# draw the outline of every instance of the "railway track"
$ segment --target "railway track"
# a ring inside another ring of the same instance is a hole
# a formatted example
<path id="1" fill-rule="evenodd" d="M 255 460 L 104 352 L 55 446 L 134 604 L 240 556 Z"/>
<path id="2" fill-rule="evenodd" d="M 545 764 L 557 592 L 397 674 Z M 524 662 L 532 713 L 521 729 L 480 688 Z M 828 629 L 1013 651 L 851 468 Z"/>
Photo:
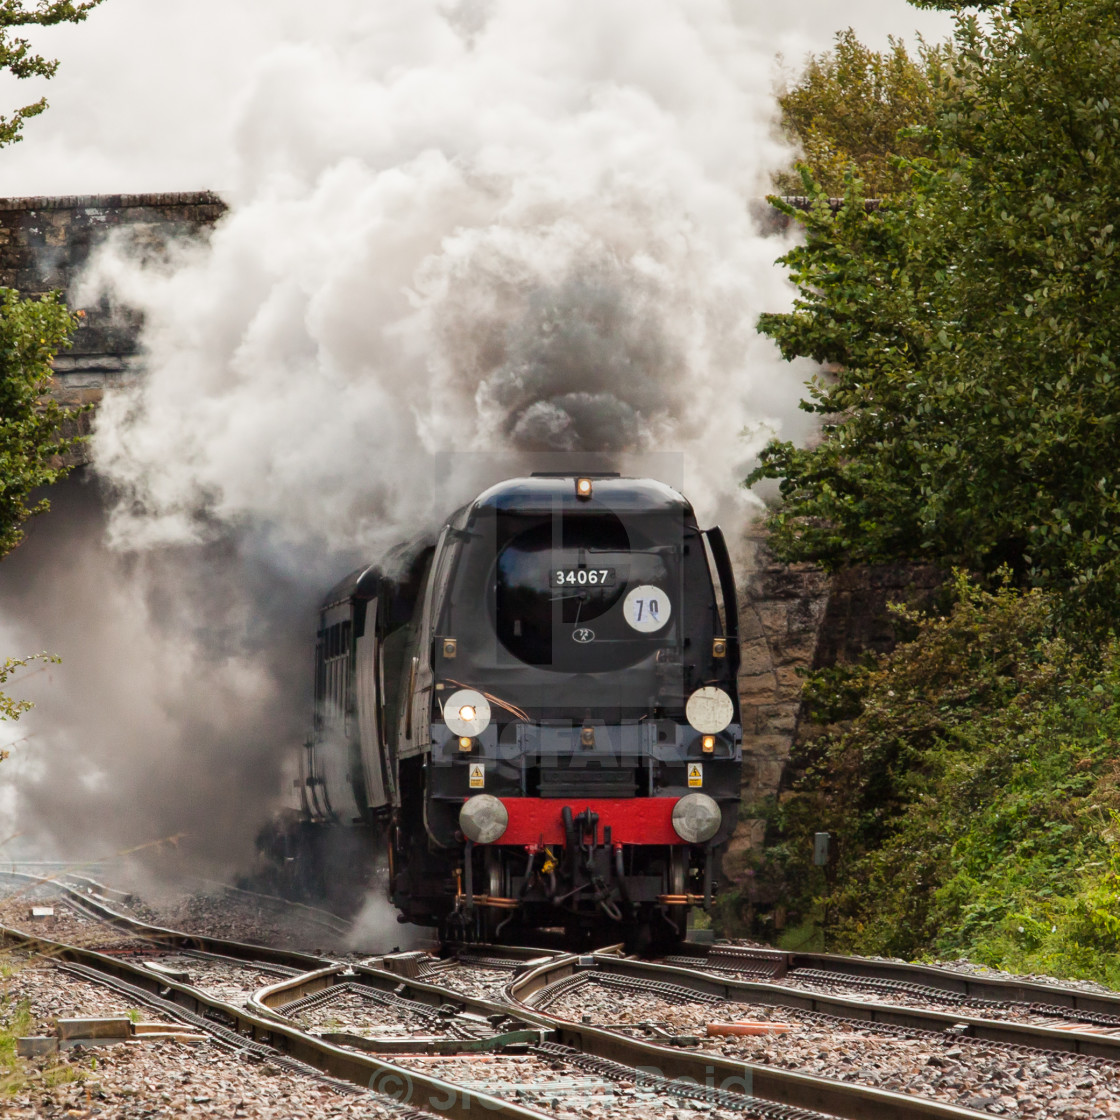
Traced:
<path id="1" fill-rule="evenodd" d="M 520 975 L 531 975 L 556 958 L 535 950 L 469 950 L 441 959 L 415 954 L 391 954 L 365 965 L 344 964 L 161 929 L 125 917 L 67 887 L 58 887 L 68 904 L 95 915 L 129 943 L 110 954 L 9 928 L 1 931 L 8 940 L 24 941 L 92 980 L 95 976 L 129 998 L 215 1035 L 219 1045 L 261 1048 L 260 1056 L 363 1088 L 413 1109 L 456 1117 L 484 1111 L 503 1117 L 596 1116 L 619 1110 L 643 1118 L 667 1108 L 701 1109 L 719 1116 L 773 1117 L 777 1120 L 815 1120 L 822 1111 L 753 1093 L 742 1064 L 692 1060 L 692 1056 L 648 1046 L 629 1061 L 611 1040 L 569 1038 L 542 1014 L 523 1014 L 509 1003 L 508 990 Z M 297 975 L 278 978 L 240 1004 L 237 995 L 199 974 L 223 957 L 232 969 L 263 964 L 304 969 Z M 859 1089 L 832 1089 L 848 1103 L 831 1114 L 846 1117 L 869 1116 Z M 916 1103 L 913 1111 L 891 1111 L 896 1116 L 960 1117 L 974 1114 Z M 879 1094 L 875 1105 L 906 1103 Z M 426 973 L 430 979 L 409 979 L 407 973 Z"/>
<path id="2" fill-rule="evenodd" d="M 970 1012 L 986 1019 L 1009 1020 L 1066 1031 L 1082 1030 L 1108 1039 L 1120 1039 L 1120 994 L 967 973 L 938 967 L 827 954 L 810 954 L 731 946 L 688 946 L 689 952 L 669 956 L 656 963 L 751 982 L 761 982 L 824 995 L 856 993 L 862 1002 L 921 1004 L 933 1011 Z M 1115 1053 L 1109 1042 L 1101 1054 Z"/>
<path id="3" fill-rule="evenodd" d="M 682 967 L 635 960 L 601 952 L 542 967 L 513 985 L 509 995 L 523 1006 L 548 1013 L 573 1031 L 607 1031 L 636 1042 L 650 1039 L 711 1055 L 744 1059 L 752 1063 L 756 1089 L 775 1096 L 779 1090 L 757 1089 L 779 1064 L 811 1071 L 830 1067 L 834 1076 L 859 1077 L 992 1112 L 1047 1116 L 1052 1102 L 1084 1102 L 1083 1115 L 1111 1115 L 1091 1105 L 1097 1095 L 1114 1102 L 1109 1089 L 1120 1069 L 1120 1039 L 1080 1022 L 1065 1030 L 1032 1022 L 1025 1004 L 1022 1021 L 1001 1021 L 797 990 L 789 984 L 742 980 Z M 758 1025 L 739 1034 L 723 1032 L 744 1020 Z M 1018 1098 L 1025 1092 L 1034 1097 L 1037 1106 L 1024 1111 Z M 811 1098 L 796 1097 L 790 1103 L 809 1103 Z M 828 1112 L 833 1102 L 816 1105 Z M 836 1062 L 837 1048 L 845 1055 Z"/>
<path id="4" fill-rule="evenodd" d="M 444 970 L 429 979 L 402 979 L 402 971 L 391 955 L 374 966 L 336 967 L 279 982 L 254 995 L 253 1007 L 262 1018 L 273 1016 L 306 1029 L 323 1021 L 323 1012 L 336 1008 L 338 1032 L 328 1036 L 339 1045 L 394 1056 L 404 1078 L 438 1071 L 471 1091 L 478 1088 L 556 1115 L 593 1115 L 619 1109 L 642 1116 L 677 1109 L 710 1111 L 718 1115 L 772 1117 L 776 1120 L 806 1120 L 826 1114 L 844 1117 L 975 1117 L 977 1113 L 907 1099 L 901 1096 L 774 1071 L 760 1093 L 752 1070 L 740 1063 L 628 1039 L 616 1033 L 576 1026 L 524 1003 L 516 994 L 523 983 L 533 984 L 538 976 L 564 973 L 583 958 L 559 955 L 540 962 L 521 958 L 511 970 L 501 1000 L 467 995 L 443 986 Z M 427 1037 L 378 1034 L 379 1010 L 392 999 L 394 1012 L 422 1019 Z"/>
<path id="5" fill-rule="evenodd" d="M 342 1092 L 370 1092 L 388 1108 L 444 1116 L 593 1118 L 621 1112 L 642 1120 L 656 1113 L 701 1114 L 720 1120 L 754 1116 L 788 1120 L 881 1117 L 929 1120 L 1007 1113 L 999 1102 L 1044 1074 L 1055 1093 L 1077 1085 L 1089 1096 L 1120 1069 L 1120 1038 L 1081 1029 L 1063 1030 L 1019 1018 L 1013 999 L 992 1000 L 991 981 L 947 974 L 942 988 L 871 961 L 834 968 L 837 957 L 806 962 L 753 950 L 729 954 L 691 946 L 675 960 L 659 963 L 624 958 L 617 949 L 576 955 L 533 949 L 446 946 L 439 953 L 405 952 L 347 962 L 162 929 L 123 915 L 80 884 L 44 886 L 68 912 L 65 938 L 4 926 L 0 935 L 53 956 L 70 974 L 106 985 L 130 1001 L 208 1033 L 218 1045 L 318 1079 Z M 866 1083 L 887 1057 L 926 1055 L 925 1069 L 946 1074 L 899 1089 Z M 993 1081 L 984 1063 L 1013 1071 L 1003 1096 L 950 1089 L 955 1071 L 971 1069 Z M 709 1035 L 707 1026 L 740 1021 L 747 1015 L 769 1026 L 762 1036 Z M 1062 1015 L 1100 1016 L 1108 998 L 1076 991 L 1091 1006 L 1062 1006 Z M 847 1069 L 813 1057 L 839 1045 L 851 1055 Z M 1027 984 L 1033 1005 L 1054 1007 L 1051 989 Z M 831 986 L 844 977 L 846 995 L 807 990 L 813 984 Z M 963 1010 L 945 998 L 1000 1003 Z M 918 1008 L 887 1004 L 886 999 L 923 1001 Z"/>
<path id="6" fill-rule="evenodd" d="M 469 1116 L 472 1105 L 504 1120 L 539 1120 L 540 1114 L 479 1091 L 462 1092 L 456 1085 L 422 1073 L 402 1081 L 400 1068 L 373 1055 L 337 1045 L 297 1027 L 288 1027 L 277 1014 L 262 1017 L 250 1008 L 222 997 L 227 994 L 194 983 L 190 970 L 152 969 L 166 960 L 166 954 L 201 953 L 232 968 L 244 968 L 246 961 L 290 970 L 301 976 L 343 967 L 312 956 L 167 930 L 131 919 L 61 883 L 29 882 L 29 877 L 6 873 L 2 878 L 21 880 L 26 888 L 49 889 L 77 913 L 85 913 L 115 931 L 128 932 L 128 944 L 119 951 L 106 952 L 66 942 L 8 926 L 0 926 L 0 936 L 7 942 L 51 956 L 61 967 L 82 978 L 102 984 L 132 1002 L 189 1025 L 211 1037 L 215 1045 L 241 1052 L 291 1072 L 322 1079 L 344 1091 L 371 1091 L 378 1104 L 415 1115 L 431 1111 L 458 1120 Z"/>

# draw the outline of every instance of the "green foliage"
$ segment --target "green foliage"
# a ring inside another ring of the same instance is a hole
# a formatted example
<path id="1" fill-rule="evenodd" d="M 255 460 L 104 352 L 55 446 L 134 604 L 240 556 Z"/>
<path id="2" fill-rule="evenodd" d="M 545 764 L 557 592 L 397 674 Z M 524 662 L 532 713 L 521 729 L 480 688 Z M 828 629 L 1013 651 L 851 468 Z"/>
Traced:
<path id="1" fill-rule="evenodd" d="M 5 993 L 0 999 L 0 1097 L 26 1091 L 33 1076 L 39 1088 L 50 1088 L 80 1080 L 84 1074 L 69 1065 L 52 1058 L 44 1064 L 41 1059 L 36 1071 L 29 1077 L 29 1064 L 16 1056 L 16 1039 L 37 1032 L 30 1005 L 26 1000 L 14 1001 Z M 10 967 L 7 961 L 0 961 L 0 976 L 7 978 L 19 969 Z"/>
<path id="2" fill-rule="evenodd" d="M 59 457 L 76 444 L 78 438 L 63 438 L 59 432 L 65 419 L 74 413 L 43 397 L 52 376 L 51 362 L 59 350 L 70 345 L 69 338 L 79 319 L 68 312 L 54 293 L 37 300 L 21 300 L 14 290 L 0 288 L 0 559 L 16 546 L 23 537 L 23 524 L 30 516 L 48 509 L 47 499 L 28 504 L 32 490 L 62 478 L 68 470 Z M 28 702 L 13 699 L 0 691 L 0 720 L 15 720 L 31 706 Z M 13 670 L 26 666 L 30 659 L 11 659 L 0 663 L 0 685 L 4 684 Z M 0 752 L 0 762 L 7 753 Z"/>
<path id="3" fill-rule="evenodd" d="M 0 68 L 18 78 L 40 77 L 49 78 L 56 73 L 59 63 L 34 53 L 30 41 L 21 35 L 12 33 L 12 28 L 44 27 L 85 21 L 89 11 L 103 0 L 42 0 L 29 6 L 24 0 L 0 0 Z M 42 99 L 16 110 L 10 117 L 0 115 L 0 147 L 20 140 L 24 121 L 43 112 L 47 106 L 46 98 Z"/>
<path id="4" fill-rule="evenodd" d="M 0 1013 L 3 1017 L 0 1021 L 0 1088 L 9 1088 L 9 1079 L 17 1067 L 16 1046 L 16 1039 L 22 1035 L 29 1033 L 32 1023 L 29 1005 L 23 1003 L 13 1006 L 6 1006 L 9 1001 L 5 1000 L 0 1003 Z"/>
<path id="5" fill-rule="evenodd" d="M 907 186 L 907 175 L 893 166 L 895 156 L 915 157 L 925 153 L 926 142 L 921 130 L 934 124 L 934 89 L 947 57 L 947 49 L 920 44 L 917 60 L 911 59 L 902 42 L 891 39 L 888 52 L 874 52 L 860 43 L 851 29 L 837 33 L 833 50 L 808 57 L 802 74 L 778 93 L 783 132 L 802 150 L 800 165 L 808 169 L 823 193 L 839 197 L 845 190 L 845 176 L 854 169 L 870 196 L 883 197 Z M 804 191 L 799 173 L 784 172 L 775 177 L 775 188 L 779 194 L 794 195 Z M 900 130 L 918 130 L 899 136 Z"/>
<path id="6" fill-rule="evenodd" d="M 28 517 L 49 507 L 45 499 L 28 506 L 31 490 L 58 480 L 68 471 L 57 458 L 76 444 L 77 440 L 61 438 L 60 427 L 67 416 L 74 415 L 44 396 L 52 375 L 51 363 L 60 349 L 70 346 L 69 338 L 79 319 L 65 308 L 56 292 L 35 300 L 22 300 L 12 289 L 0 289 L 0 559 L 19 543 L 23 535 L 22 526 Z"/>
<path id="7" fill-rule="evenodd" d="M 1094 662 L 1084 658 L 1059 637 L 1056 596 L 1040 591 L 982 591 L 958 575 L 950 588 L 955 601 L 944 618 L 908 618 L 918 636 L 872 664 L 813 677 L 807 696 L 816 713 L 850 713 L 803 749 L 795 791 L 782 804 L 784 872 L 798 910 L 825 923 L 832 948 L 907 956 L 965 956 L 1000 967 L 1120 982 L 1120 661 L 1120 642 L 1108 643 Z M 810 863 L 814 830 L 830 830 L 837 854 L 826 879 Z"/>
<path id="8" fill-rule="evenodd" d="M 983 11 L 994 9 L 1002 6 L 1001 0 L 908 0 L 912 5 L 920 9 L 951 11 L 960 13 L 968 9 Z"/>
<path id="9" fill-rule="evenodd" d="M 0 664 L 0 685 L 5 684 L 12 672 L 21 667 L 26 667 L 31 661 L 40 660 L 51 663 L 60 663 L 59 658 L 44 653 L 24 658 L 10 658 Z M 18 720 L 21 714 L 28 710 L 33 706 L 28 700 L 15 700 L 0 691 L 0 721 L 13 720 Z M 8 752 L 0 749 L 0 762 L 7 757 Z"/>
<path id="10" fill-rule="evenodd" d="M 815 559 L 827 565 L 911 559 L 960 564 L 984 573 L 1009 564 L 1020 583 L 1062 590 L 1083 619 L 1103 631 L 1120 620 L 1120 461 L 1114 453 L 1120 422 L 1120 288 L 1116 278 L 1120 172 L 1120 13 L 1110 0 L 1019 0 L 994 10 L 982 27 L 974 18 L 959 20 L 953 56 L 938 81 L 929 157 L 899 162 L 909 186 L 874 213 L 864 211 L 865 185 L 849 178 L 844 209 L 834 219 L 823 203 L 802 216 L 807 241 L 783 258 L 800 292 L 792 313 L 763 316 L 759 324 L 789 358 L 806 355 L 830 365 L 803 406 L 824 420 L 821 442 L 808 450 L 775 441 L 749 479 L 780 478 L 784 504 L 772 517 L 773 544 L 786 559 Z"/>

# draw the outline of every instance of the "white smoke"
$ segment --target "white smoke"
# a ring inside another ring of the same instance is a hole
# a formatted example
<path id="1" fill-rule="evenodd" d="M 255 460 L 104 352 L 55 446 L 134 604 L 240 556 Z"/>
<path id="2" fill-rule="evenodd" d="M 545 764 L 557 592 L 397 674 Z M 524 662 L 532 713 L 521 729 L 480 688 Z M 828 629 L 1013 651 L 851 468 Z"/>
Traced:
<path id="1" fill-rule="evenodd" d="M 51 489 L 51 513 L 32 521 L 27 541 L 3 562 L 1 649 L 22 654 L 45 649 L 61 657 L 61 665 L 34 665 L 12 676 L 5 690 L 37 705 L 16 724 L 0 724 L 0 750 L 11 745 L 11 757 L 0 765 L 0 860 L 32 857 L 69 860 L 78 864 L 115 857 L 139 847 L 144 861 L 167 869 L 198 865 L 222 873 L 251 866 L 254 834 L 279 800 L 284 753 L 296 745 L 307 723 L 313 605 L 303 584 L 285 578 L 235 535 L 207 546 L 124 554 L 106 546 L 106 524 L 96 485 L 73 478 Z M 329 578 L 324 568 L 308 578 Z"/>
<path id="2" fill-rule="evenodd" d="M 367 895 L 353 919 L 351 929 L 346 939 L 346 948 L 353 953 L 376 954 L 426 947 L 430 942 L 433 931 L 412 925 L 402 925 L 397 923 L 397 913 L 382 893 L 372 893 Z"/>
<path id="3" fill-rule="evenodd" d="M 264 524 L 278 541 L 381 550 L 432 504 L 431 454 L 464 450 L 682 450 L 691 487 L 703 496 L 733 495 L 751 454 L 795 409 L 805 369 L 788 367 L 753 329 L 758 312 L 788 305 L 789 295 L 772 263 L 779 245 L 755 231 L 748 207 L 789 154 L 775 142 L 769 52 L 717 0 L 630 0 L 446 5 L 430 1 L 404 6 L 353 4 L 345 40 L 279 48 L 255 69 L 239 108 L 237 185 L 211 244 L 159 270 L 138 267 L 123 250 L 100 257 L 85 294 L 105 287 L 146 314 L 147 377 L 140 386 L 105 400 L 93 449 L 98 470 L 124 495 L 112 522 L 117 542 L 129 546 L 200 539 L 216 524 Z"/>
<path id="4" fill-rule="evenodd" d="M 807 369 L 786 364 L 753 329 L 758 313 L 788 307 L 791 293 L 772 262 L 782 245 L 754 229 L 749 208 L 787 155 L 773 137 L 772 50 L 721 0 L 559 0 L 397 4 L 328 0 L 312 40 L 276 47 L 247 68 L 236 104 L 229 211 L 206 246 L 186 246 L 160 265 L 142 265 L 121 242 L 97 258 L 79 299 L 101 292 L 145 312 L 143 383 L 107 396 L 95 423 L 94 466 L 113 494 L 107 528 L 83 490 L 84 519 L 49 515 L 5 567 L 8 645 L 59 651 L 65 658 L 18 733 L 35 735 L 35 764 L 20 770 L 19 826 L 37 841 L 96 837 L 110 851 L 184 832 L 213 868 L 242 854 L 275 794 L 282 747 L 301 738 L 309 706 L 311 614 L 318 594 L 361 557 L 373 559 L 478 488 L 470 454 L 511 453 L 527 468 L 538 452 L 678 453 L 702 520 L 746 513 L 739 480 L 770 433 L 797 438 L 806 421 L 796 406 Z"/>
<path id="5" fill-rule="evenodd" d="M 29 32 L 37 49 L 63 64 L 54 79 L 17 82 L 0 73 L 0 111 L 5 113 L 45 95 L 51 110 L 28 125 L 25 142 L 5 150 L 0 161 L 0 196 L 226 189 L 235 179 L 236 152 L 230 140 L 235 116 L 232 110 L 258 60 L 286 42 L 345 43 L 350 28 L 364 17 L 364 9 L 332 0 L 112 0 L 95 9 L 85 23 Z M 835 31 L 850 25 L 861 40 L 876 50 L 886 49 L 889 35 L 911 37 L 914 30 L 934 41 L 951 33 L 951 14 L 916 10 L 903 0 L 848 0 L 840 9 L 834 0 L 798 0 L 798 4 L 764 5 L 751 0 L 728 0 L 738 19 L 763 39 L 767 66 L 779 51 L 791 67 L 798 66 L 806 52 L 829 49 Z M 453 18 L 468 27 L 477 9 L 465 4 Z M 676 62 L 671 55 L 657 62 L 671 68 Z"/>

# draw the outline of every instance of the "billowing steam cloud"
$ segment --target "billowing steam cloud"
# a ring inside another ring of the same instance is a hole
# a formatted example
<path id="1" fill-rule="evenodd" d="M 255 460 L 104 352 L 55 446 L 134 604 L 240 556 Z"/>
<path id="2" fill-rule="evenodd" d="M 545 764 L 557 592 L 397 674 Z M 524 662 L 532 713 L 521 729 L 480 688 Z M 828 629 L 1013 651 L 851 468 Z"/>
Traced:
<path id="1" fill-rule="evenodd" d="M 23 827 L 64 834 L 63 822 L 124 844 L 186 830 L 210 853 L 238 854 L 276 788 L 277 751 L 302 731 L 311 609 L 318 591 L 360 554 L 373 557 L 469 495 L 480 480 L 468 469 L 439 473 L 448 453 L 561 451 L 684 454 L 686 487 L 706 518 L 743 507 L 738 483 L 756 450 L 775 427 L 795 422 L 803 370 L 791 370 L 752 329 L 757 315 L 790 299 L 772 262 L 781 246 L 754 230 L 748 209 L 786 154 L 773 139 L 770 52 L 717 0 L 505 0 L 395 4 L 336 1 L 333 39 L 276 50 L 248 76 L 237 128 L 238 172 L 227 215 L 206 247 L 188 247 L 160 267 L 141 267 L 121 244 L 97 260 L 79 300 L 105 291 L 146 314 L 144 383 L 105 399 L 93 444 L 96 470 L 113 491 L 107 534 L 115 550 L 52 557 L 60 588 L 76 572 L 51 628 L 17 627 L 20 645 L 57 643 L 71 707 L 48 693 L 22 730 L 36 728 L 39 785 L 29 780 Z M 118 815 L 126 796 L 137 815 Z"/>
<path id="2" fill-rule="evenodd" d="M 38 705 L 16 725 L 2 725 L 4 740 L 17 744 L 0 768 L 0 858 L 105 859 L 143 845 L 145 858 L 165 867 L 187 864 L 223 869 L 247 865 L 255 829 L 276 800 L 285 748 L 293 747 L 304 724 L 310 609 L 302 588 L 254 557 L 247 543 L 233 536 L 204 546 L 122 554 L 106 547 L 106 524 L 96 485 L 73 479 L 51 490 L 51 514 L 33 521 L 28 541 L 4 561 L 0 649 L 25 653 L 45 648 L 63 657 L 61 665 L 33 666 L 10 680 L 8 690 Z"/>
<path id="3" fill-rule="evenodd" d="M 103 257 L 91 280 L 146 311 L 150 374 L 142 386 L 105 403 L 95 445 L 98 468 L 127 498 L 113 514 L 117 540 L 130 544 L 197 539 L 204 525 L 263 521 L 283 540 L 381 548 L 431 504 L 431 453 L 443 451 L 680 449 L 703 494 L 734 493 L 744 463 L 795 398 L 799 381 L 752 330 L 756 315 L 787 300 L 772 264 L 776 246 L 753 229 L 747 202 L 764 192 L 769 171 L 786 156 L 772 137 L 771 61 L 721 3 L 619 0 L 525 5 L 509 0 L 454 9 L 433 2 L 363 11 L 346 46 L 307 45 L 280 50 L 261 67 L 241 109 L 239 181 L 210 247 L 158 272 L 137 269 L 123 252 Z"/>

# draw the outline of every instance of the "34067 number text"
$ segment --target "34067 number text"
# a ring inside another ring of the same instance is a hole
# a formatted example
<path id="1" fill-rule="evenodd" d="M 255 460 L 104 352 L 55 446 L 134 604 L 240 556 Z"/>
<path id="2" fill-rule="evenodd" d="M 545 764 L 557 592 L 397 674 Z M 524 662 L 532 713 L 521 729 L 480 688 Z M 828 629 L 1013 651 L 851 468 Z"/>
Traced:
<path id="1" fill-rule="evenodd" d="M 556 568 L 551 571 L 550 585 L 555 588 L 577 586 L 612 586 L 616 583 L 615 568 Z"/>

